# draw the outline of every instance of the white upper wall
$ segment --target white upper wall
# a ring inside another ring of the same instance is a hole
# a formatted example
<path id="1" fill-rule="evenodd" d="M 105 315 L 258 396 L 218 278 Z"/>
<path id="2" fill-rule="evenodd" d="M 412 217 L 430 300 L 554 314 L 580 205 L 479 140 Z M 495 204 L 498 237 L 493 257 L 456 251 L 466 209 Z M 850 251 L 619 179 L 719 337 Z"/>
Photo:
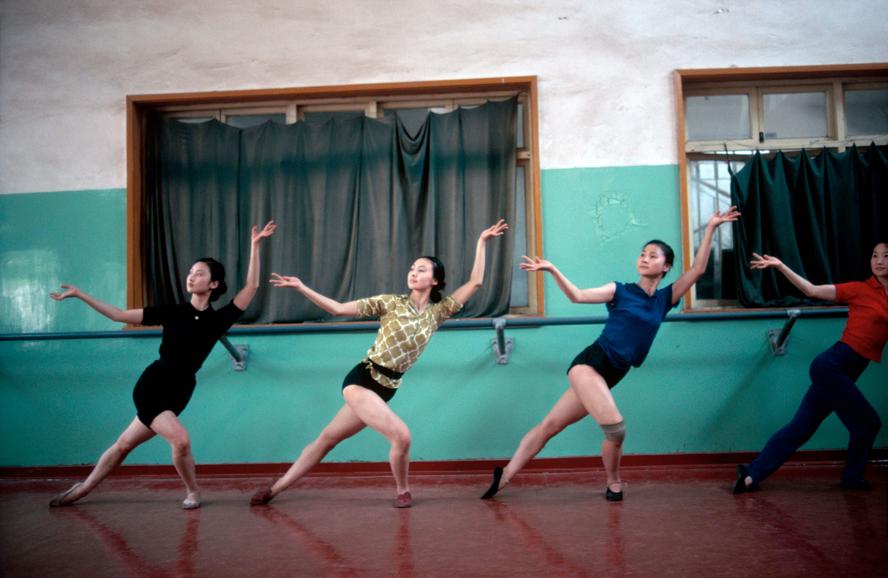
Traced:
<path id="1" fill-rule="evenodd" d="M 125 187 L 125 95 L 138 94 L 532 75 L 539 76 L 542 168 L 667 164 L 676 162 L 672 71 L 677 68 L 745 67 L 888 62 L 888 1 L 860 0 L 846 3 L 821 0 L 638 0 L 631 2 L 581 0 L 298 0 L 71 0 L 0 0 L 0 193 Z"/>

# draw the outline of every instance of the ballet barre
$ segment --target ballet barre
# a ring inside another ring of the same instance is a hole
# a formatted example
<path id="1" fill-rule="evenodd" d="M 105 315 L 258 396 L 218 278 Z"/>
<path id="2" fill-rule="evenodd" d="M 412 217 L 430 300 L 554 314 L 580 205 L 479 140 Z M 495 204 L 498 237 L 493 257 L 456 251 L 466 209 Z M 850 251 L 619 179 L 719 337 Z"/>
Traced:
<path id="1" fill-rule="evenodd" d="M 768 329 L 766 337 L 773 355 L 785 355 L 788 338 L 798 318 L 826 318 L 847 317 L 848 307 L 812 307 L 803 309 L 778 309 L 739 311 L 678 313 L 668 315 L 663 323 L 786 319 L 781 329 Z M 514 339 L 505 337 L 506 329 L 569 325 L 592 325 L 605 323 L 608 317 L 604 315 L 594 316 L 537 317 L 509 317 L 458 319 L 449 319 L 441 325 L 440 330 L 481 329 L 494 329 L 495 335 L 489 344 L 497 365 L 507 365 L 515 344 Z M 263 325 L 245 325 L 233 327 L 219 340 L 229 353 L 236 371 L 246 370 L 248 346 L 232 344 L 228 337 L 235 335 L 284 335 L 305 333 L 374 332 L 379 328 L 379 322 L 345 322 L 310 323 Z M 23 341 L 124 338 L 160 338 L 161 329 L 128 329 L 124 330 L 76 332 L 12 333 L 0 333 L 0 341 Z"/>

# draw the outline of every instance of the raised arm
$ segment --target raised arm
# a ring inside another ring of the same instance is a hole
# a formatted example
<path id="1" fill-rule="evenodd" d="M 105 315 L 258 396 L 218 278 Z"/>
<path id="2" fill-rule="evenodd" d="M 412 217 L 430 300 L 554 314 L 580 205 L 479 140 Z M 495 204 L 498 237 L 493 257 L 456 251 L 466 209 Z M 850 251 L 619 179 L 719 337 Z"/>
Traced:
<path id="1" fill-rule="evenodd" d="M 580 289 L 576 286 L 560 272 L 554 264 L 538 257 L 531 258 L 523 255 L 523 261 L 520 265 L 521 269 L 529 272 L 546 271 L 551 274 L 559 287 L 572 303 L 607 303 L 613 299 L 617 284 L 611 282 L 597 288 Z"/>
<path id="2" fill-rule="evenodd" d="M 273 272 L 269 283 L 276 287 L 289 287 L 295 289 L 301 293 L 313 303 L 328 313 L 335 316 L 354 316 L 358 315 L 357 301 L 353 301 L 342 303 L 318 293 L 304 284 L 299 278 L 291 276 L 283 276 Z"/>
<path id="3" fill-rule="evenodd" d="M 509 226 L 501 218 L 496 224 L 482 231 L 477 242 L 474 262 L 470 277 L 468 281 L 453 292 L 452 298 L 463 306 L 482 286 L 486 264 L 486 245 L 488 240 L 492 238 L 502 236 Z"/>
<path id="4" fill-rule="evenodd" d="M 77 298 L 81 300 L 99 313 L 113 321 L 130 324 L 141 324 L 143 317 L 143 309 L 134 309 L 122 310 L 117 307 L 104 302 L 82 291 L 74 285 L 66 284 L 60 285 L 66 291 L 58 292 L 51 292 L 50 297 L 58 302 L 70 298 Z"/>
<path id="5" fill-rule="evenodd" d="M 724 214 L 718 211 L 711 216 L 707 224 L 703 239 L 696 254 L 691 268 L 680 276 L 674 283 L 672 287 L 672 304 L 677 303 L 688 290 L 693 286 L 706 270 L 711 250 L 712 238 L 716 229 L 721 225 L 727 222 L 736 221 L 740 215 L 735 206 L 731 206 Z"/>
<path id="6" fill-rule="evenodd" d="M 750 268 L 760 270 L 770 268 L 774 268 L 784 275 L 792 284 L 808 297 L 821 300 L 835 301 L 836 297 L 836 286 L 831 284 L 825 285 L 815 285 L 790 269 L 779 259 L 775 257 L 767 255 L 760 255 L 753 253 L 754 260 L 750 262 Z"/>
<path id="7" fill-rule="evenodd" d="M 255 295 L 259 287 L 259 276 L 260 272 L 259 255 L 259 248 L 262 240 L 272 235 L 277 227 L 274 221 L 269 221 L 260 232 L 255 225 L 251 230 L 251 244 L 250 257 L 247 274 L 244 287 L 238 292 L 233 301 L 238 308 L 243 311 L 248 307 Z"/>

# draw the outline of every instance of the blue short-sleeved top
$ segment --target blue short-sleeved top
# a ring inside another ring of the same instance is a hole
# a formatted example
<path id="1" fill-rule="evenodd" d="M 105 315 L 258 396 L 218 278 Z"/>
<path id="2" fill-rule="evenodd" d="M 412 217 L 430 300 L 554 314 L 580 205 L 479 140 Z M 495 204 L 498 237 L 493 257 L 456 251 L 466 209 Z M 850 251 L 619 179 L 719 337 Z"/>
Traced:
<path id="1" fill-rule="evenodd" d="M 672 304 L 672 285 L 657 290 L 654 294 L 649 296 L 637 283 L 625 283 L 616 282 L 616 290 L 613 298 L 607 305 L 609 316 L 598 342 L 604 350 L 610 361 L 617 369 L 628 369 L 630 365 L 638 368 L 647 356 L 660 325 L 670 309 L 679 304 Z"/>

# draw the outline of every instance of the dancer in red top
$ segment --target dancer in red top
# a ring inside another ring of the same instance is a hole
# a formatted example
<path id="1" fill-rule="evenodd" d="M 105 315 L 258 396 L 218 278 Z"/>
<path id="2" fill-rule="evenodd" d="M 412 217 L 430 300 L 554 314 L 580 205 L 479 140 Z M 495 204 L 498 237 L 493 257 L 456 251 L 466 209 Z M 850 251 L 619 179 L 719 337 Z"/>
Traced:
<path id="1" fill-rule="evenodd" d="M 846 463 L 841 476 L 842 487 L 849 489 L 869 489 L 870 485 L 863 476 L 867 460 L 881 425 L 880 417 L 855 384 L 871 360 L 879 363 L 888 335 L 888 242 L 875 245 L 871 258 L 872 277 L 864 282 L 853 282 L 834 285 L 814 285 L 790 269 L 776 257 L 754 254 L 753 269 L 775 268 L 807 296 L 816 299 L 848 303 L 848 320 L 841 340 L 814 359 L 809 371 L 812 382 L 793 419 L 770 438 L 762 452 L 748 465 L 738 464 L 733 493 L 738 494 L 758 488 L 760 483 L 775 471 L 800 447 L 809 440 L 826 417 L 835 412 L 850 433 Z"/>

